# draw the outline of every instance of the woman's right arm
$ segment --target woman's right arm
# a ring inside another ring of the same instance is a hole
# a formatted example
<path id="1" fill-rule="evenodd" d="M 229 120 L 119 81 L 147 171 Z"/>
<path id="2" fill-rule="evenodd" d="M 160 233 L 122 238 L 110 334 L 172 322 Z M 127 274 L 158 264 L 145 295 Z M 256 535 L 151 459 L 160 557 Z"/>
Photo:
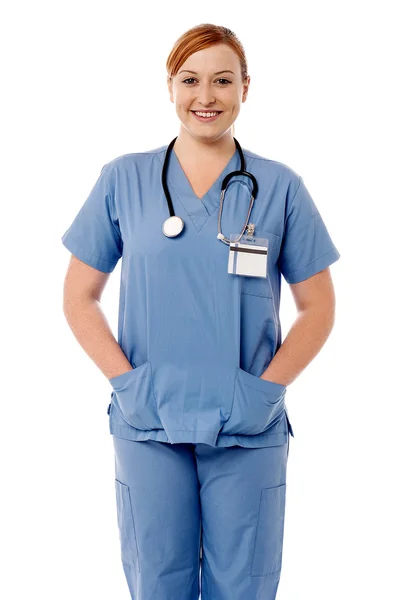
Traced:
<path id="1" fill-rule="evenodd" d="M 102 272 L 86 264 L 72 254 L 64 282 L 63 301 L 63 311 L 70 327 L 79 344 L 102 372 L 108 380 L 133 369 L 113 334 L 100 304 L 101 295 L 109 278 L 110 273 Z"/>

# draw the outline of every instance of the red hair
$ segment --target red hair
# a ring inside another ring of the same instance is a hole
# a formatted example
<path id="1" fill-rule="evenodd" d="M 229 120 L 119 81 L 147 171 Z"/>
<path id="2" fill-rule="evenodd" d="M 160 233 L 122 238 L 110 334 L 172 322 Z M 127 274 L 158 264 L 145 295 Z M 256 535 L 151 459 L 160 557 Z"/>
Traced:
<path id="1" fill-rule="evenodd" d="M 246 79 L 248 66 L 244 49 L 241 43 L 235 34 L 229 29 L 225 27 L 206 23 L 195 26 L 180 36 L 175 43 L 166 61 L 166 67 L 169 79 L 175 75 L 191 54 L 211 46 L 222 43 L 228 45 L 237 55 L 240 61 L 242 82 Z"/>

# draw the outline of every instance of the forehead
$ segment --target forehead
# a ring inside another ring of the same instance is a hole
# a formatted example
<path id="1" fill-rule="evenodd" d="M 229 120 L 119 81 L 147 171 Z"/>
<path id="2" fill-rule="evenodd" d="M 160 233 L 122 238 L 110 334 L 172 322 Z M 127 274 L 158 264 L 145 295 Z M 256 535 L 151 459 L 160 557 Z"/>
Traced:
<path id="1" fill-rule="evenodd" d="M 239 71 L 240 65 L 238 57 L 234 51 L 228 46 L 225 44 L 218 44 L 198 51 L 189 56 L 179 69 L 179 74 L 182 70 L 186 69 L 195 71 L 199 73 L 214 73 L 223 69 L 227 69 L 235 72 Z"/>

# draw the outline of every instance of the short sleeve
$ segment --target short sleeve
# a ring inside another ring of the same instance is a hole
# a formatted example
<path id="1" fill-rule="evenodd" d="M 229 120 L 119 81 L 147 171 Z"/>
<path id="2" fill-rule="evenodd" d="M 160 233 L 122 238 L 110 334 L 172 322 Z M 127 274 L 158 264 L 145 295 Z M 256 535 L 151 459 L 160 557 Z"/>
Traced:
<path id="1" fill-rule="evenodd" d="M 309 192 L 305 186 L 301 177 L 299 177 L 299 184 L 291 201 L 287 200 L 287 210 L 283 237 L 278 264 L 281 273 L 289 284 L 302 281 L 323 270 L 339 259 L 340 255 L 331 238 L 324 222 Z"/>
<path id="2" fill-rule="evenodd" d="M 104 272 L 112 272 L 122 254 L 123 244 L 120 232 L 118 219 L 115 213 L 114 195 L 113 191 L 114 187 L 109 185 L 106 163 L 102 168 L 99 176 L 90 193 L 71 224 L 61 238 L 63 245 L 75 256 L 90 266 Z"/>

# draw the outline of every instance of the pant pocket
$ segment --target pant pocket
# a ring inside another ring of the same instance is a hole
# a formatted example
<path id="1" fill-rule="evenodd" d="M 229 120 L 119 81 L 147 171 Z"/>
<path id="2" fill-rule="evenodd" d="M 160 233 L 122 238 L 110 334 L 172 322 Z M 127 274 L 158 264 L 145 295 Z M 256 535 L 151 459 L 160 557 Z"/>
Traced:
<path id="1" fill-rule="evenodd" d="M 130 567 L 137 568 L 140 572 L 136 534 L 129 487 L 115 478 L 117 510 L 117 515 L 122 562 L 126 564 Z"/>
<path id="2" fill-rule="evenodd" d="M 251 569 L 251 576 L 263 576 L 281 572 L 284 529 L 285 506 L 286 490 L 286 483 L 278 486 L 262 489 L 258 517 Z"/>

